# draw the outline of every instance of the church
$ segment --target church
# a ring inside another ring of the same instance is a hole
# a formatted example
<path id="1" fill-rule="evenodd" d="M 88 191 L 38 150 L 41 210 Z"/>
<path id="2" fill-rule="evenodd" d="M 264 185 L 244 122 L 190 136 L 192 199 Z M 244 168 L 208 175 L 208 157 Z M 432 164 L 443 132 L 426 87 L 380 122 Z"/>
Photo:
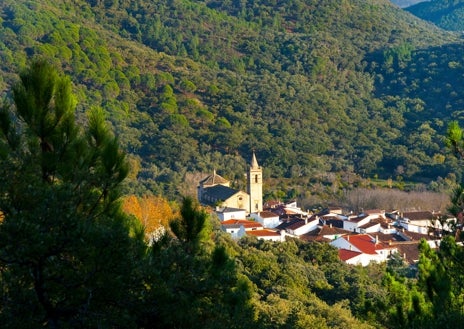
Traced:
<path id="1" fill-rule="evenodd" d="M 262 178 L 262 169 L 259 165 L 254 152 L 247 173 L 247 190 L 246 192 L 234 189 L 230 187 L 230 182 L 217 174 L 214 169 L 213 174 L 208 176 L 199 182 L 197 190 L 198 199 L 201 204 L 224 208 L 244 209 L 248 214 L 263 211 L 263 196 L 262 187 L 263 183 Z"/>

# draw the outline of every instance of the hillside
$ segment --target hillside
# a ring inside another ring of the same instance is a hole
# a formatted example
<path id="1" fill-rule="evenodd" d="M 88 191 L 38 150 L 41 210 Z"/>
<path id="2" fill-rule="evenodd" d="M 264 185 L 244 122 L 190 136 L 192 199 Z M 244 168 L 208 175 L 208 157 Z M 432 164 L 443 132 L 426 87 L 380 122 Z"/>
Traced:
<path id="1" fill-rule="evenodd" d="M 446 30 L 457 31 L 464 31 L 464 1 L 436 0 L 426 2 L 422 2 L 405 9 L 420 18 L 429 21 Z"/>
<path id="2" fill-rule="evenodd" d="M 124 1 L 20 1 L 6 0 L 0 3 L 1 19 L 0 33 L 1 89 L 5 94 L 20 68 L 33 56 L 46 56 L 72 77 L 79 104 L 79 115 L 92 106 L 103 107 L 122 143 L 131 156 L 133 171 L 128 188 L 135 193 L 147 190 L 172 196 L 184 193 L 190 186 L 185 181 L 191 174 L 220 168 L 221 174 L 241 186 L 245 167 L 251 151 L 255 150 L 267 176 L 292 178 L 311 184 L 324 178 L 329 171 L 343 178 L 346 173 L 366 177 L 374 175 L 429 181 L 455 171 L 446 158 L 441 138 L 454 111 L 445 111 L 438 115 L 426 107 L 430 94 L 425 76 L 417 82 L 422 94 L 400 94 L 403 81 L 387 78 L 388 89 L 379 71 L 386 68 L 393 75 L 403 73 L 404 65 L 389 66 L 390 57 L 395 59 L 434 49 L 443 61 L 437 62 L 434 83 L 449 78 L 445 44 L 453 44 L 457 50 L 462 48 L 459 38 L 418 20 L 385 0 L 365 1 L 337 1 L 237 2 L 176 0 L 168 2 Z M 354 183 L 340 178 L 340 188 Z M 460 67 L 462 60 L 454 57 L 455 67 Z M 447 99 L 435 99 L 438 106 Z M 456 88 L 456 100 L 462 93 Z"/>

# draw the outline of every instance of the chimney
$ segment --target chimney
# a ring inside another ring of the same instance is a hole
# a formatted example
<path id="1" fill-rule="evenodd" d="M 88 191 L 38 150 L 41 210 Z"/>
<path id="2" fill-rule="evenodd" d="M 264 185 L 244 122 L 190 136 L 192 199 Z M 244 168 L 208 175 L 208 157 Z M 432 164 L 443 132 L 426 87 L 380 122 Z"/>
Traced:
<path id="1" fill-rule="evenodd" d="M 329 226 L 329 228 L 332 228 L 332 223 L 330 223 Z"/>

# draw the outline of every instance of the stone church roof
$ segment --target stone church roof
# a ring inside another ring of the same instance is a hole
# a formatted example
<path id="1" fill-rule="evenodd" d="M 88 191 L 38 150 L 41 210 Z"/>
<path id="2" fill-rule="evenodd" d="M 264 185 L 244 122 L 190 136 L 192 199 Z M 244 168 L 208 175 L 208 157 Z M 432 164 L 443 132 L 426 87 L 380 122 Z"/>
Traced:
<path id="1" fill-rule="evenodd" d="M 229 181 L 217 174 L 215 170 L 214 170 L 212 175 L 207 176 L 207 177 L 200 181 L 200 185 L 205 186 L 212 186 L 220 184 L 228 184 L 229 182 Z"/>

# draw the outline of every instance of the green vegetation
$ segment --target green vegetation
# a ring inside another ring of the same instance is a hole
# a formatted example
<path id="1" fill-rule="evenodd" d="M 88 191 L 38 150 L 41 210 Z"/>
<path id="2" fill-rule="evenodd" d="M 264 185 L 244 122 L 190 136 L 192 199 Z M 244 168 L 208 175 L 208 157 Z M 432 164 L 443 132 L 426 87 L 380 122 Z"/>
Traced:
<path id="1" fill-rule="evenodd" d="M 77 126 L 73 115 L 75 104 L 69 79 L 57 73 L 50 64 L 42 60 L 33 62 L 20 76 L 20 82 L 13 87 L 14 106 L 7 103 L 3 105 L 0 117 L 1 218 L 0 225 L 0 320 L 4 328 L 30 328 L 34 327 L 57 328 L 174 328 L 246 328 L 305 327 L 313 320 L 320 321 L 322 328 L 370 328 L 353 317 L 347 303 L 342 301 L 348 294 L 363 291 L 358 285 L 347 284 L 334 295 L 330 293 L 332 283 L 338 285 L 350 277 L 341 272 L 336 280 L 331 278 L 342 269 L 349 269 L 338 262 L 335 250 L 325 245 L 308 245 L 293 241 L 286 244 L 265 244 L 252 240 L 237 244 L 218 230 L 217 219 L 211 218 L 189 198 L 185 198 L 180 209 L 180 217 L 170 223 L 172 231 L 148 247 L 144 243 L 144 230 L 123 213 L 118 202 L 120 184 L 127 174 L 125 158 L 105 124 L 101 111 L 90 110 L 87 128 L 83 130 Z M 332 315 L 328 300 L 337 311 Z M 335 268 L 320 270 L 331 264 Z"/>
<path id="2" fill-rule="evenodd" d="M 0 290 L 1 294 L 0 321 L 5 328 L 29 328 L 42 326 L 50 328 L 77 327 L 79 323 L 84 327 L 110 327 L 113 322 L 127 328 L 135 321 L 131 307 L 135 306 L 142 285 L 139 267 L 144 250 L 141 227 L 121 212 L 118 203 L 119 187 L 128 170 L 124 154 L 104 123 L 102 111 L 90 110 L 88 128 L 84 131 L 77 127 L 74 117 L 75 100 L 71 93 L 70 79 L 61 76 L 45 61 L 36 61 L 20 75 L 21 80 L 13 89 L 14 106 L 5 103 L 0 113 L 1 132 L 0 139 L 0 209 L 2 216 L 0 227 Z"/>
<path id="3" fill-rule="evenodd" d="M 338 261 L 337 251 L 329 245 L 289 239 L 286 243 L 272 243 L 249 238 L 235 242 L 219 230 L 217 219 L 206 214 L 190 197 L 183 200 L 179 218 L 171 222 L 166 235 L 147 247 L 142 227 L 121 211 L 118 197 L 125 191 L 141 193 L 146 189 L 177 198 L 187 187 L 181 183 L 187 173 L 224 168 L 224 175 L 240 183 L 251 148 L 261 155 L 270 182 L 274 178 L 281 189 L 270 194 L 295 196 L 303 192 L 285 183 L 298 182 L 303 190 L 310 186 L 328 186 L 334 195 L 366 182 L 359 177 L 394 178 L 395 185 L 411 179 L 434 182 L 437 189 L 453 172 L 460 181 L 459 161 L 443 150 L 442 140 L 449 118 L 460 119 L 460 70 L 464 64 L 458 55 L 462 45 L 458 38 L 417 22 L 385 1 L 335 1 L 239 2 L 174 0 L 170 2 L 124 1 L 4 1 L 0 2 L 0 84 L 5 97 L 0 114 L 0 322 L 4 328 L 174 328 L 431 328 L 454 327 L 463 322 L 463 248 L 450 235 L 435 252 L 423 241 L 417 274 L 395 257 L 388 264 L 353 267 Z M 451 144 L 461 145 L 462 132 L 457 124 L 449 128 Z M 452 199 L 455 213 L 462 211 L 462 187 Z M 126 186 L 122 185 L 131 163 L 132 171 Z M 50 58 L 52 65 L 42 59 L 30 62 L 30 58 Z M 53 69 L 54 65 L 67 74 L 69 79 Z M 449 91 L 446 97 L 433 97 Z"/>
<path id="4" fill-rule="evenodd" d="M 102 108 L 122 146 L 128 153 L 133 170 L 124 189 L 131 193 L 142 194 L 146 190 L 178 199 L 191 187 L 185 183 L 186 175 L 221 168 L 221 174 L 241 186 L 246 162 L 252 149 L 258 154 L 267 178 L 298 180 L 304 190 L 311 190 L 331 174 L 340 178 L 332 198 L 342 190 L 359 186 L 367 177 L 392 178 L 429 184 L 456 171 L 457 166 L 440 147 L 446 121 L 460 112 L 459 71 L 464 65 L 457 55 L 462 47 L 458 36 L 442 32 L 416 20 L 387 1 L 287 1 L 282 3 L 250 1 L 246 3 L 217 1 L 76 1 L 7 0 L 0 2 L 0 87 L 6 96 L 16 74 L 30 58 L 46 56 L 71 77 L 78 102 L 77 121 L 85 122 L 84 109 L 94 105 Z M 409 84 L 407 70 L 421 75 Z M 409 66 L 423 56 L 428 65 Z M 433 97 L 443 91 L 449 92 L 450 97 Z M 436 109 L 448 109 L 441 117 L 436 115 Z M 433 57 L 424 56 L 432 51 Z"/>
<path id="5" fill-rule="evenodd" d="M 0 143 L 0 211 L 0 320 L 4 328 L 114 328 L 218 328 L 428 328 L 457 327 L 463 320 L 463 265 L 464 250 L 451 235 L 445 238 L 436 252 L 423 240 L 420 246 L 421 252 L 417 275 L 396 256 L 387 264 L 373 264 L 365 268 L 346 265 L 338 260 L 337 250 L 325 243 L 309 243 L 292 239 L 279 243 L 244 238 L 237 242 L 219 230 L 217 218 L 210 216 L 189 197 L 183 199 L 178 218 L 171 221 L 168 232 L 148 246 L 143 243 L 145 235 L 140 225 L 122 212 L 118 200 L 121 182 L 127 176 L 127 164 L 115 138 L 106 126 L 102 111 L 94 109 L 89 112 L 86 129 L 79 128 L 74 119 L 75 100 L 71 92 L 70 80 L 60 74 L 47 62 L 38 59 L 24 70 L 12 91 L 13 104 L 4 103 L 0 115 L 1 138 Z M 449 144 L 459 150 L 463 134 L 458 125 L 451 123 L 448 136 Z M 457 199 L 455 209 L 462 204 Z"/>
<path id="6" fill-rule="evenodd" d="M 446 30 L 464 32 L 464 1 L 454 0 L 433 0 L 420 3 L 407 8 L 406 10 L 419 17 L 422 19 L 429 21 Z"/>

